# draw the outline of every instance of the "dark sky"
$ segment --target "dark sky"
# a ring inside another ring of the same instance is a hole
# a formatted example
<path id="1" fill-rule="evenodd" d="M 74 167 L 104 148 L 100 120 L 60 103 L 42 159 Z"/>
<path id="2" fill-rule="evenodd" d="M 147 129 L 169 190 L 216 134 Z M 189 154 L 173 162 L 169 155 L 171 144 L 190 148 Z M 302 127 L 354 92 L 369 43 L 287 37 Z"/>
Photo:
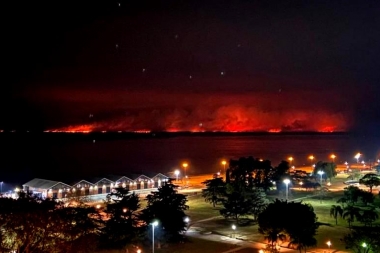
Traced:
<path id="1" fill-rule="evenodd" d="M 2 71 L 0 129 L 49 130 L 55 129 L 100 130 L 170 130 L 269 131 L 306 130 L 329 131 L 349 130 L 376 131 L 380 126 L 380 108 L 378 96 L 380 92 L 380 1 L 299 1 L 295 0 L 287 1 L 143 1 L 10 1 L 1 5 L 6 14 L 2 26 Z"/>

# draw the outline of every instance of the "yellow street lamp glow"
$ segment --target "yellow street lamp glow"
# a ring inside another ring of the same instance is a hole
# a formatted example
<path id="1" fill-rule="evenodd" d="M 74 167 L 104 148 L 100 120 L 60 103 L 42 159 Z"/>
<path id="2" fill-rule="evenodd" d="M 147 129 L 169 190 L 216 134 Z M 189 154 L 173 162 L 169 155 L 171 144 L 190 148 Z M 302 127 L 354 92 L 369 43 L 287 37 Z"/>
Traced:
<path id="1" fill-rule="evenodd" d="M 290 164 L 291 166 L 294 159 L 293 157 L 289 157 L 288 159 L 290 162 Z"/>
<path id="2" fill-rule="evenodd" d="M 182 163 L 183 169 L 184 167 L 184 171 L 185 179 L 187 177 L 186 172 L 187 166 L 188 168 L 188 164 L 189 163 L 186 162 Z"/>
<path id="3" fill-rule="evenodd" d="M 226 168 L 225 168 L 227 163 L 224 159 L 221 163 L 223 166 L 224 174 L 226 170 Z"/>
<path id="4" fill-rule="evenodd" d="M 310 160 L 313 160 L 314 158 L 313 154 L 312 156 L 311 154 L 309 157 Z"/>
<path id="5" fill-rule="evenodd" d="M 326 243 L 330 249 L 331 244 L 332 245 L 331 241 L 327 241 Z"/>

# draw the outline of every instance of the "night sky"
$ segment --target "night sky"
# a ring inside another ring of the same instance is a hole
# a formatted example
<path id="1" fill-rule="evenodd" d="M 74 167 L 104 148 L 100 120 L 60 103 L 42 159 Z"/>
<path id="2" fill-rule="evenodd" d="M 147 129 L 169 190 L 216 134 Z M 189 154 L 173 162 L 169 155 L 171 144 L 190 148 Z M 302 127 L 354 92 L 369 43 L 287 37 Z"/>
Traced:
<path id="1" fill-rule="evenodd" d="M 380 1 L 295 1 L 168 1 L 118 1 L 10 1 L 1 5 L 6 17 L 2 24 L 2 80 L 0 100 L 0 130 L 51 130 L 132 131 L 146 130 L 161 131 L 335 131 L 351 131 L 376 132 L 380 127 Z"/>

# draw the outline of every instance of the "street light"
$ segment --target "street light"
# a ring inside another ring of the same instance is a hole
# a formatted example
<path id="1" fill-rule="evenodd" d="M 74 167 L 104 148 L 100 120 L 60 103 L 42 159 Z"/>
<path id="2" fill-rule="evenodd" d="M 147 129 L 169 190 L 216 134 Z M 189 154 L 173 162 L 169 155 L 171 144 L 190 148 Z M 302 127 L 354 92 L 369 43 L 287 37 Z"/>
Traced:
<path id="1" fill-rule="evenodd" d="M 184 174 L 186 178 L 186 170 L 188 166 L 188 163 L 184 162 L 182 165 L 184 168 Z"/>
<path id="2" fill-rule="evenodd" d="M 176 182 L 178 182 L 178 177 L 180 173 L 180 171 L 179 170 L 175 170 L 175 172 L 174 172 L 176 176 Z"/>
<path id="3" fill-rule="evenodd" d="M 335 161 L 336 155 L 332 154 L 330 157 L 332 158 L 333 163 L 335 163 Z"/>
<path id="4" fill-rule="evenodd" d="M 221 163 L 223 165 L 224 173 L 226 172 L 225 169 L 225 167 L 227 163 L 224 159 Z"/>
<path id="5" fill-rule="evenodd" d="M 286 186 L 286 200 L 288 200 L 288 186 L 290 182 L 290 180 L 288 179 L 284 179 L 283 183 L 284 182 Z"/>
<path id="6" fill-rule="evenodd" d="M 155 247 L 154 240 L 154 231 L 156 226 L 158 226 L 158 221 L 155 221 L 151 223 L 152 227 L 152 253 L 154 253 L 154 245 Z"/>
<path id="7" fill-rule="evenodd" d="M 234 232 L 236 229 L 236 225 L 233 224 L 231 227 L 233 231 L 233 235 L 234 233 Z M 232 235 L 231 238 L 233 237 Z"/>
<path id="8" fill-rule="evenodd" d="M 290 162 L 290 164 L 291 166 L 294 159 L 293 157 L 289 157 L 288 159 Z"/>
<path id="9" fill-rule="evenodd" d="M 332 245 L 331 241 L 327 241 L 326 245 L 327 243 L 329 250 L 330 252 L 330 246 Z"/>
<path id="10" fill-rule="evenodd" d="M 359 159 L 361 155 L 360 151 L 359 153 L 356 154 L 354 158 L 356 158 L 358 165 L 359 163 Z"/>
<path id="11" fill-rule="evenodd" d="M 313 164 L 313 161 L 315 157 L 312 155 L 311 154 L 308 158 L 311 160 L 311 164 Z"/>
<path id="12" fill-rule="evenodd" d="M 322 179 L 324 172 L 325 171 L 321 171 L 321 170 L 317 172 L 321 177 L 320 178 L 320 182 L 322 187 Z"/>

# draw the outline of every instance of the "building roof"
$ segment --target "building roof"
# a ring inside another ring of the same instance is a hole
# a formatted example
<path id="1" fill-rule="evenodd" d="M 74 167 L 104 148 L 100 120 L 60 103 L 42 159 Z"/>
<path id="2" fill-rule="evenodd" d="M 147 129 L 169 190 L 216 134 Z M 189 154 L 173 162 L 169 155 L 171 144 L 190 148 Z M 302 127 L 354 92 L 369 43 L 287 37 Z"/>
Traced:
<path id="1" fill-rule="evenodd" d="M 37 178 L 34 179 L 24 184 L 23 186 L 27 186 L 33 188 L 45 189 L 49 189 L 53 187 L 58 184 L 62 184 L 68 187 L 68 188 L 72 188 L 72 187 L 64 183 L 56 181 L 49 180 Z"/>
<path id="2" fill-rule="evenodd" d="M 104 177 L 103 178 L 97 177 L 98 178 L 94 178 L 90 180 L 88 180 L 88 181 L 94 184 L 94 185 L 99 183 L 104 180 L 110 182 L 110 183 L 114 183 L 114 181 Z"/>
<path id="3" fill-rule="evenodd" d="M 74 184 L 71 185 L 76 186 L 78 184 L 82 184 L 83 183 L 88 184 L 94 186 L 95 184 L 90 182 L 86 180 L 81 180 L 79 181 Z"/>

